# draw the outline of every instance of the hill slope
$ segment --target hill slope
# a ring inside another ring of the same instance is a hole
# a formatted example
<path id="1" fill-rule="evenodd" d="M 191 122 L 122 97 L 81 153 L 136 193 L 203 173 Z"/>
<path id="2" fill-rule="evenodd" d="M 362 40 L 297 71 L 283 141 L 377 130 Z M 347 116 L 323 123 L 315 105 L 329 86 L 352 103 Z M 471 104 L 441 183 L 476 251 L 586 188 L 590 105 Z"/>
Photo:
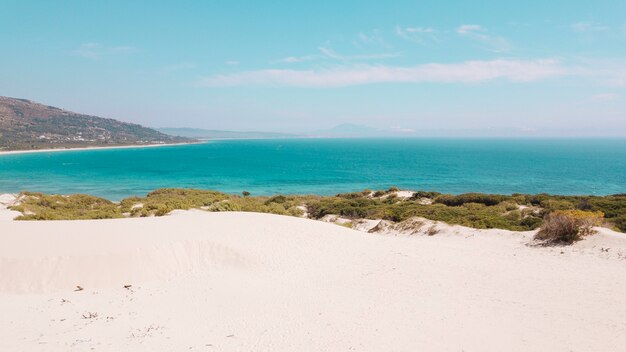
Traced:
<path id="1" fill-rule="evenodd" d="M 152 129 L 136 124 L 122 122 L 112 119 L 80 114 L 22 99 L 0 97 L 0 150 L 16 150 L 73 147 L 154 144 L 188 142 L 193 140 L 186 138 L 170 136 Z"/>

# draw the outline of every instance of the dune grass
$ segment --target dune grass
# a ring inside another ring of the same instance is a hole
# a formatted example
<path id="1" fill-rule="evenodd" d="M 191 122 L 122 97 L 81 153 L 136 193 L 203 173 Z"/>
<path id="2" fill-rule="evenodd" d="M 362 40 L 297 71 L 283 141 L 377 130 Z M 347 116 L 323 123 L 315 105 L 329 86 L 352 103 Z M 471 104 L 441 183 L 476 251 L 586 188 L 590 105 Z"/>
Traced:
<path id="1" fill-rule="evenodd" d="M 52 220 L 83 219 L 100 219 L 119 218 L 123 217 L 118 205 L 108 200 L 101 198 L 88 195 L 79 194 L 69 195 L 48 195 L 40 193 L 24 192 L 20 196 L 21 200 L 20 204 L 10 208 L 23 213 L 16 220 Z"/>
<path id="2" fill-rule="evenodd" d="M 23 213 L 18 220 L 98 219 L 128 217 L 163 216 L 176 209 L 189 209 L 196 208 L 208 211 L 234 211 L 259 212 L 295 216 L 302 216 L 306 210 L 309 218 L 318 219 L 330 213 L 352 219 L 364 218 L 388 220 L 398 222 L 417 216 L 433 220 L 477 228 L 498 228 L 523 231 L 539 228 L 548 214 L 559 211 L 572 212 L 568 215 L 575 215 L 577 211 L 602 213 L 604 217 L 596 220 L 626 232 L 626 194 L 606 196 L 564 196 L 543 194 L 531 195 L 520 194 L 506 195 L 472 193 L 453 195 L 422 191 L 416 192 L 412 198 L 402 199 L 396 196 L 397 189 L 391 188 L 385 191 L 365 191 L 328 196 L 300 195 L 252 196 L 246 191 L 242 196 L 207 190 L 169 188 L 156 190 L 143 197 L 128 197 L 117 204 L 101 198 L 81 194 L 65 196 L 26 192 L 22 193 L 20 204 L 11 208 Z"/>

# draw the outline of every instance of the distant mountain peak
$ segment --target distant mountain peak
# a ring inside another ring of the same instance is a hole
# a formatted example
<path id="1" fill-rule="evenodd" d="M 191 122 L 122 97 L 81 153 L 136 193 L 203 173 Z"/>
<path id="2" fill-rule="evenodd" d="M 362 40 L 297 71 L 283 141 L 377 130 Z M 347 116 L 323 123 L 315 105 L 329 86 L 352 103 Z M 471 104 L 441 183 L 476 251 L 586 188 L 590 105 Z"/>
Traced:
<path id="1" fill-rule="evenodd" d="M 301 135 L 285 133 L 273 132 L 245 131 L 240 131 L 218 130 L 181 127 L 168 127 L 166 128 L 157 128 L 158 131 L 171 135 L 200 139 L 267 139 L 290 138 L 302 137 Z"/>

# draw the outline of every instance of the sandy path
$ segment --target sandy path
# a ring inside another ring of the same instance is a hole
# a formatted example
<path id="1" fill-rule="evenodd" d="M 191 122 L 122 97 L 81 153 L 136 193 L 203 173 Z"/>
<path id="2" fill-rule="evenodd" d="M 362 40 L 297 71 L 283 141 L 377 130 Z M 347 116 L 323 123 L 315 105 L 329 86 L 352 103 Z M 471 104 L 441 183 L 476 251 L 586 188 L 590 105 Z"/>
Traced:
<path id="1" fill-rule="evenodd" d="M 626 347 L 626 261 L 620 257 L 600 254 L 603 242 L 623 248 L 625 239 L 608 233 L 566 250 L 527 247 L 523 236 L 489 232 L 481 236 L 448 235 L 400 237 L 370 235 L 325 223 L 296 218 L 254 213 L 210 213 L 191 211 L 160 218 L 107 220 L 102 221 L 0 222 L 0 351 L 177 351 L 620 351 Z M 77 284 L 85 290 L 72 291 Z"/>

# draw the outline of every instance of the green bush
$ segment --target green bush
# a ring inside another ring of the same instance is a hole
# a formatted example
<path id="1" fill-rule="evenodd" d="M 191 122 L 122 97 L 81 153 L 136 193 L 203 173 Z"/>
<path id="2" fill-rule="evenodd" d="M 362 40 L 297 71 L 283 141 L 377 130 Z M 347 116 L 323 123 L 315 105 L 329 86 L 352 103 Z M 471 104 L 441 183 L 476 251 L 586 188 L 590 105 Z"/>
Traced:
<path id="1" fill-rule="evenodd" d="M 40 193 L 24 192 L 21 196 L 20 204 L 10 208 L 23 213 L 16 220 L 64 220 L 87 219 L 96 219 L 119 218 L 123 216 L 118 206 L 114 203 L 108 200 L 102 198 L 81 194 L 77 194 L 65 196 L 61 195 L 48 195 Z"/>
<path id="2" fill-rule="evenodd" d="M 231 203 L 230 201 L 222 201 L 220 202 L 214 203 L 210 206 L 209 206 L 207 210 L 210 211 L 214 212 L 235 211 L 239 211 L 242 209 L 239 205 Z"/>
<path id="3" fill-rule="evenodd" d="M 424 198 L 434 199 L 435 198 L 441 195 L 442 194 L 438 192 L 418 191 L 414 193 L 414 194 L 412 197 L 413 200 Z"/>
<path id="4" fill-rule="evenodd" d="M 268 199 L 265 203 L 267 205 L 271 203 L 275 203 L 282 204 L 286 202 L 287 200 L 287 198 L 285 196 L 281 195 L 277 195 Z"/>
<path id="5" fill-rule="evenodd" d="M 490 206 L 496 205 L 502 202 L 508 198 L 507 196 L 490 194 L 472 193 L 465 193 L 467 194 L 453 195 L 441 195 L 434 199 L 436 203 L 444 204 L 448 206 L 459 206 L 463 205 L 467 203 L 478 203 Z"/>
<path id="6" fill-rule="evenodd" d="M 626 215 L 622 215 L 613 219 L 615 225 L 617 229 L 623 232 L 626 232 Z"/>
<path id="7" fill-rule="evenodd" d="M 150 216 L 148 215 L 163 216 L 175 209 L 187 210 L 193 208 L 205 207 L 232 197 L 221 192 L 201 190 L 187 189 L 159 189 L 149 193 L 146 197 L 130 197 L 125 199 L 120 202 L 121 211 L 124 213 L 130 212 L 132 216 Z M 137 204 L 143 204 L 143 208 L 133 210 L 133 207 Z"/>
<path id="8" fill-rule="evenodd" d="M 26 192 L 22 194 L 22 203 L 11 208 L 24 214 L 18 218 L 28 220 L 117 218 L 129 214 L 133 216 L 163 216 L 176 209 L 202 208 L 211 211 L 238 211 L 272 213 L 281 215 L 302 216 L 301 206 L 305 207 L 311 218 L 318 219 L 329 214 L 339 215 L 350 219 L 363 218 L 402 221 L 414 216 L 477 228 L 500 228 L 512 230 L 530 230 L 538 228 L 542 224 L 544 215 L 557 211 L 577 212 L 581 210 L 604 213 L 606 222 L 614 224 L 619 231 L 626 231 L 626 195 L 598 196 L 567 196 L 540 194 L 536 195 L 501 195 L 470 193 L 458 195 L 445 195 L 435 192 L 418 191 L 411 199 L 401 199 L 383 191 L 373 191 L 374 197 L 370 199 L 371 190 L 329 196 L 301 195 L 251 196 L 236 196 L 208 190 L 180 189 L 158 189 L 142 197 L 129 197 L 116 204 L 105 199 L 84 195 L 60 196 Z M 424 197 L 434 199 L 434 205 L 423 205 L 418 202 Z M 532 208 L 520 211 L 518 205 L 525 205 Z"/>

